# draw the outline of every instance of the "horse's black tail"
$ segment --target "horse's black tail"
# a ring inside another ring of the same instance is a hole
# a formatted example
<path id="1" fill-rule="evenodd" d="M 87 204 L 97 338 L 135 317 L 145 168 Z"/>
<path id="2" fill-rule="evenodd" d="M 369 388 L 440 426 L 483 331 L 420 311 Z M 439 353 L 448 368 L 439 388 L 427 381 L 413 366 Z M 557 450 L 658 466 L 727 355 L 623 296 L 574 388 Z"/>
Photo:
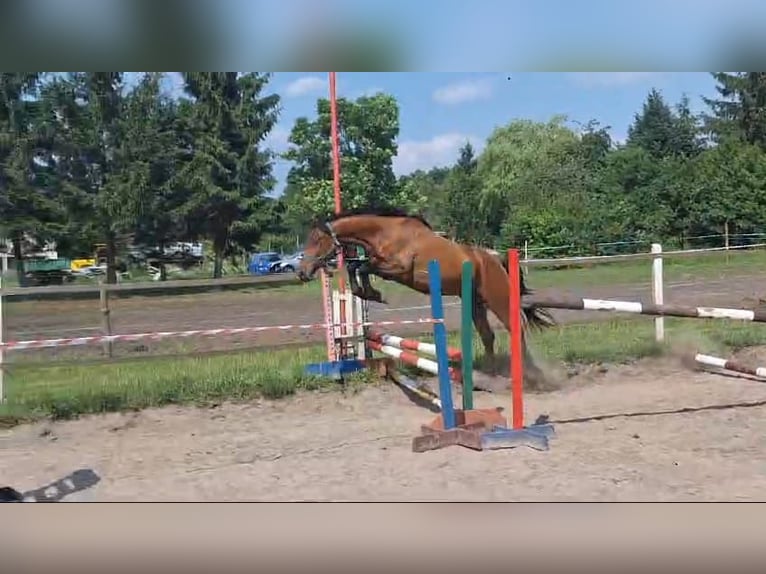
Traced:
<path id="1" fill-rule="evenodd" d="M 540 307 L 526 307 L 522 306 L 523 317 L 526 323 L 535 327 L 542 328 L 555 326 L 556 322 L 548 310 Z M 525 277 L 523 269 L 519 266 L 520 290 L 521 296 L 534 294 L 534 290 L 528 287 L 525 281 Z M 509 266 L 507 256 L 500 258 L 505 271 L 509 274 Z"/>

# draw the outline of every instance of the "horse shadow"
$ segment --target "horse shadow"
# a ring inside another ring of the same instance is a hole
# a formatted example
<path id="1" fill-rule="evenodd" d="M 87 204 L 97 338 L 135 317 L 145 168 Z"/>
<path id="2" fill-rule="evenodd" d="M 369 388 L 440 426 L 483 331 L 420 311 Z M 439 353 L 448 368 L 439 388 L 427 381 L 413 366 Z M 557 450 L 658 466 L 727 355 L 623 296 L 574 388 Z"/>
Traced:
<path id="1" fill-rule="evenodd" d="M 552 419 L 547 415 L 541 415 L 536 419 L 535 424 L 553 424 L 557 425 L 586 423 L 621 418 L 649 417 L 723 410 L 757 408 L 766 406 L 766 400 L 762 400 L 753 401 L 744 401 L 719 404 L 706 405 L 697 407 L 681 407 L 670 409 L 609 413 L 561 419 Z"/>

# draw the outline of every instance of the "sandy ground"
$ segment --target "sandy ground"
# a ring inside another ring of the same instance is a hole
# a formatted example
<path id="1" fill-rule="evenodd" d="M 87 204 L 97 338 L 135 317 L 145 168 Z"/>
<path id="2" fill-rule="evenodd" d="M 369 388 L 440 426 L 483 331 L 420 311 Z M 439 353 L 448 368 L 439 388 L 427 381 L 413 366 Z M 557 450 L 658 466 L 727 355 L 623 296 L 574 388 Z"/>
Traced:
<path id="1" fill-rule="evenodd" d="M 90 467 L 102 477 L 100 484 L 66 499 L 102 501 L 238 501 L 353 500 L 357 501 L 498 500 L 584 500 L 595 501 L 766 500 L 766 386 L 755 381 L 686 370 L 677 359 L 667 358 L 570 378 L 558 391 L 525 395 L 528 423 L 544 413 L 552 419 L 557 432 L 549 451 L 540 452 L 524 447 L 501 451 L 477 452 L 457 447 L 420 454 L 410 452 L 411 439 L 433 415 L 410 401 L 396 386 L 386 385 L 343 394 L 334 391 L 304 394 L 282 401 L 220 406 L 206 409 L 166 408 L 134 413 L 93 416 L 74 421 L 25 425 L 0 432 L 1 482 L 22 490 L 36 488 L 83 467 Z M 477 393 L 478 406 L 509 405 L 508 395 Z M 766 349 L 749 350 L 745 358 L 750 364 L 766 364 Z"/>

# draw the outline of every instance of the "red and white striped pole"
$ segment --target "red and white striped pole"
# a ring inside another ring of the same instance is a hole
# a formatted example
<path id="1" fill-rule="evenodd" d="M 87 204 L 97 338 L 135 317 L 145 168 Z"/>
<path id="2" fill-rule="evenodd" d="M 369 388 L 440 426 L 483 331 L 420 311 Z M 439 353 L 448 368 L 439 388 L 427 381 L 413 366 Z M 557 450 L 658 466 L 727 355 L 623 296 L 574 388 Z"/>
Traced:
<path id="1" fill-rule="evenodd" d="M 329 72 L 329 86 L 331 121 L 331 135 L 333 178 L 334 200 L 335 213 L 339 214 L 342 210 L 340 179 L 340 160 L 338 126 L 336 79 L 336 72 Z M 342 250 L 338 255 L 338 267 L 339 273 L 338 277 L 339 291 L 344 294 L 346 290 L 345 280 L 343 276 L 344 258 Z M 345 329 L 346 317 L 346 308 L 345 301 L 342 297 L 339 302 L 340 328 L 341 336 L 346 335 Z M 329 317 L 326 310 L 325 322 L 329 323 L 332 321 L 331 309 Z M 345 354 L 345 345 L 341 345 L 341 355 Z M 345 358 L 341 356 L 336 359 Z"/>

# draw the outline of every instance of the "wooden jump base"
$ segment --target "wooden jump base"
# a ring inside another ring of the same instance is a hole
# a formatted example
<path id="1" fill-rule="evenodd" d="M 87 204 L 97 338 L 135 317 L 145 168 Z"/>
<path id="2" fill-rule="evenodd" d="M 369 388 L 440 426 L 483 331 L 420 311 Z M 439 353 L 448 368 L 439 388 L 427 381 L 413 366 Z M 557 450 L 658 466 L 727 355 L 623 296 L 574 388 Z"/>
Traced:
<path id="1" fill-rule="evenodd" d="M 731 371 L 756 377 L 762 379 L 766 379 L 766 368 L 762 367 L 753 368 L 731 360 L 724 359 L 709 355 L 697 353 L 694 358 L 695 362 L 706 367 L 711 367 Z"/>

